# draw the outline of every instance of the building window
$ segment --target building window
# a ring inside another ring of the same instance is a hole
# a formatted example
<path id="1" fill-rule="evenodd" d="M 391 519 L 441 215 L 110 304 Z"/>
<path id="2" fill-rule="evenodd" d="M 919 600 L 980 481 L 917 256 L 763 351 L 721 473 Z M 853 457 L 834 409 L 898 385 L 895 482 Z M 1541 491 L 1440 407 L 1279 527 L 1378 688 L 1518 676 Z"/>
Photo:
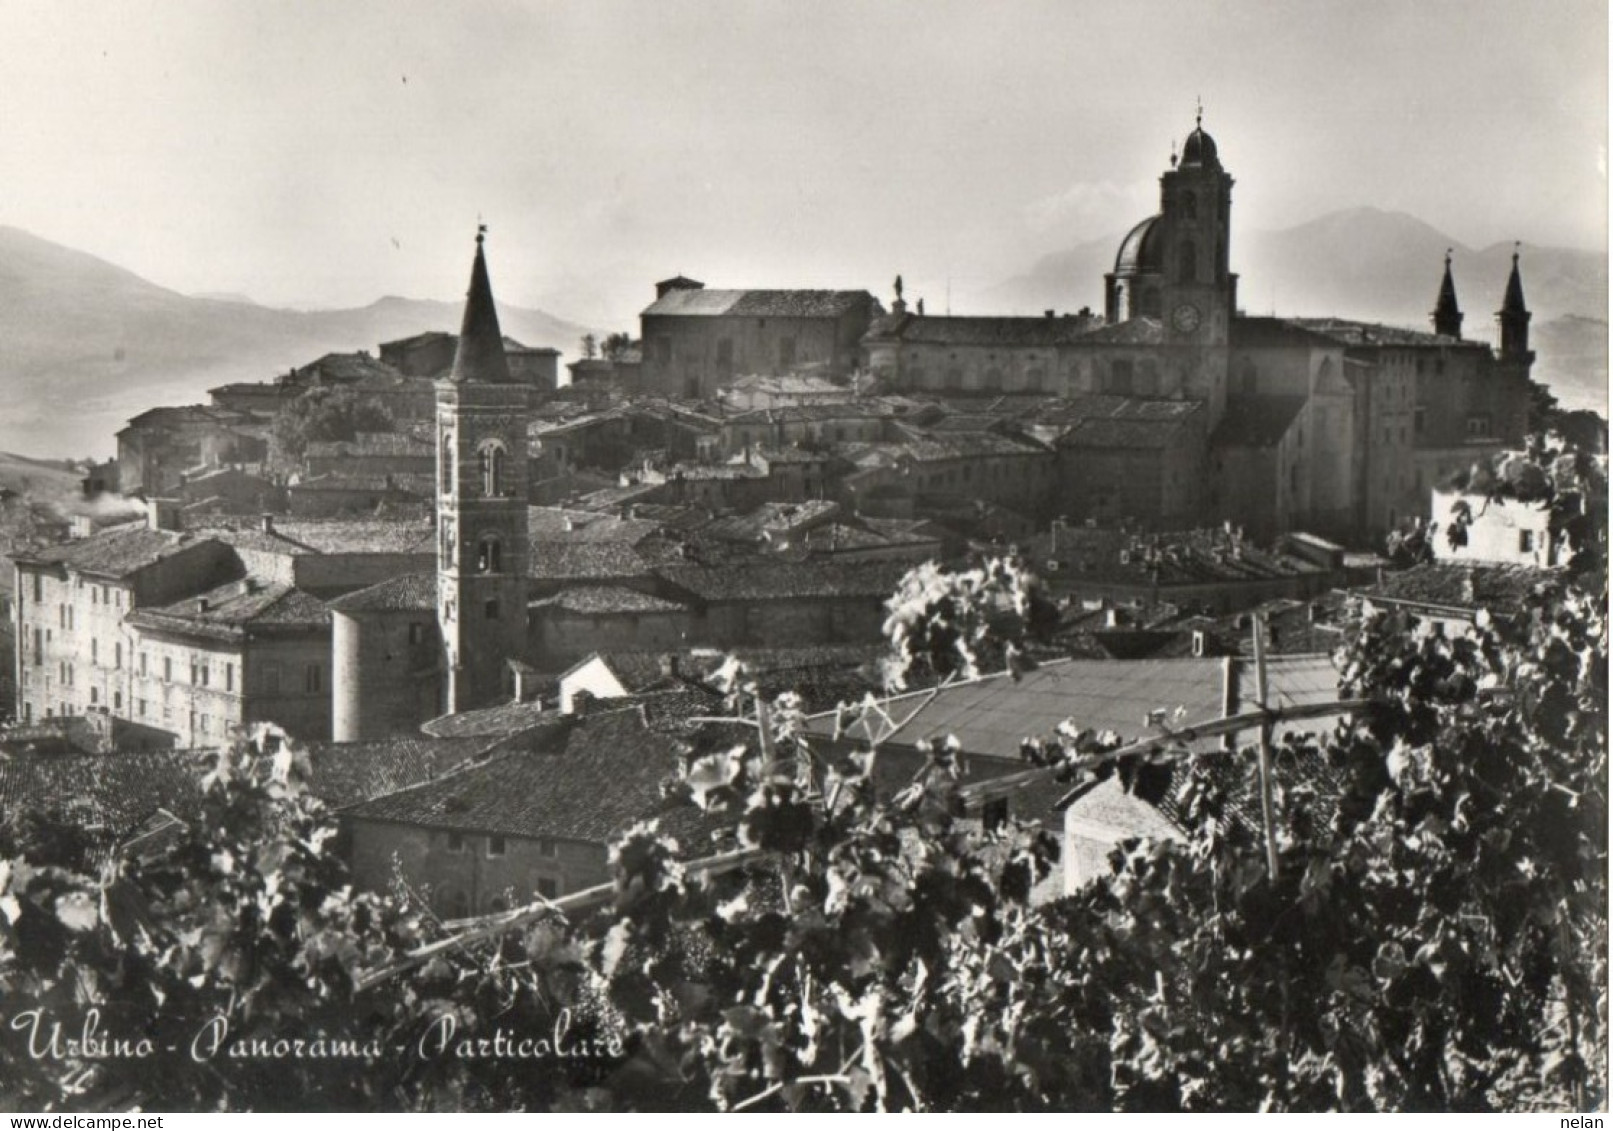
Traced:
<path id="1" fill-rule="evenodd" d="M 504 475 L 505 453 L 502 445 L 495 443 L 486 443 L 478 450 L 478 465 L 482 486 L 483 496 L 491 498 L 503 497 L 504 492 Z"/>
<path id="2" fill-rule="evenodd" d="M 42 629 L 34 628 L 34 662 L 36 666 L 43 664 L 44 652 L 44 643 Z"/>
<path id="3" fill-rule="evenodd" d="M 166 682 L 172 682 L 172 659 L 169 657 L 164 657 L 163 662 L 163 680 Z"/>
<path id="4" fill-rule="evenodd" d="M 305 669 L 305 691 L 309 693 L 319 693 L 322 689 L 322 667 L 316 663 L 307 665 Z"/>
<path id="5" fill-rule="evenodd" d="M 233 687 L 234 681 L 233 677 L 234 665 L 227 663 L 224 668 L 226 679 L 226 691 L 233 691 Z"/>
<path id="6" fill-rule="evenodd" d="M 500 615 L 499 602 L 497 599 L 487 600 L 485 607 L 485 619 L 492 620 L 498 620 Z"/>
<path id="7" fill-rule="evenodd" d="M 142 718 L 146 717 L 148 704 L 146 699 L 140 698 L 136 702 L 137 711 L 137 715 Z"/>
<path id="8" fill-rule="evenodd" d="M 201 681 L 199 673 L 199 669 L 197 663 L 193 661 L 190 667 L 190 681 L 193 686 L 199 685 Z"/>
<path id="9" fill-rule="evenodd" d="M 781 368 L 789 368 L 795 364 L 796 356 L 796 345 L 794 337 L 780 337 L 779 342 L 779 363 Z"/>
<path id="10" fill-rule="evenodd" d="M 122 665 L 122 647 L 121 642 L 115 642 L 114 647 L 114 668 L 121 669 Z"/>
<path id="11" fill-rule="evenodd" d="M 1478 414 L 1467 417 L 1467 426 L 1466 430 L 1468 438 L 1480 439 L 1489 438 L 1491 434 L 1491 420 L 1489 414 Z"/>
<path id="12" fill-rule="evenodd" d="M 1426 407 L 1419 405 L 1414 408 L 1413 419 L 1413 429 L 1414 435 L 1420 436 L 1424 434 L 1426 423 Z"/>
<path id="13" fill-rule="evenodd" d="M 1525 554 L 1532 554 L 1535 549 L 1535 544 L 1534 531 L 1529 529 L 1524 529 L 1519 531 L 1519 552 Z"/>
<path id="14" fill-rule="evenodd" d="M 559 856 L 558 842 L 549 838 L 541 838 L 538 843 L 538 852 L 540 856 L 555 858 Z"/>
<path id="15" fill-rule="evenodd" d="M 463 852 L 465 848 L 465 841 L 463 835 L 458 832 L 449 832 L 446 837 L 446 847 L 448 852 L 455 853 Z"/>
<path id="16" fill-rule="evenodd" d="M 37 573 L 33 575 L 33 598 L 36 603 L 42 603 L 43 597 L 43 575 Z"/>
<path id="17" fill-rule="evenodd" d="M 417 645 L 423 643 L 424 639 L 424 625 L 418 622 L 411 622 L 408 628 L 408 640 L 410 644 Z"/>
<path id="18" fill-rule="evenodd" d="M 281 675 L 279 663 L 266 663 L 263 667 L 259 680 L 261 688 L 265 693 L 273 695 L 280 693 Z"/>
<path id="19" fill-rule="evenodd" d="M 446 430 L 442 433 L 441 444 L 439 450 L 440 486 L 441 493 L 448 494 L 452 492 L 453 470 L 453 443 L 452 434 Z"/>
<path id="20" fill-rule="evenodd" d="M 90 703 L 94 705 L 99 703 L 99 689 L 92 686 L 90 689 Z"/>
<path id="21" fill-rule="evenodd" d="M 546 899 L 557 899 L 561 893 L 561 888 L 558 880 L 548 877 L 541 877 L 536 882 L 536 888 L 539 895 Z"/>
<path id="22" fill-rule="evenodd" d="M 114 710 L 121 712 L 123 708 L 123 699 L 121 691 L 114 691 L 113 700 L 113 706 Z"/>
<path id="23" fill-rule="evenodd" d="M 486 855 L 490 858 L 505 857 L 507 850 L 506 839 L 502 836 L 489 836 L 487 844 Z"/>
<path id="24" fill-rule="evenodd" d="M 484 573 L 495 573 L 502 572 L 501 545 L 498 537 L 487 535 L 482 537 L 478 544 L 477 559 L 477 571 Z"/>

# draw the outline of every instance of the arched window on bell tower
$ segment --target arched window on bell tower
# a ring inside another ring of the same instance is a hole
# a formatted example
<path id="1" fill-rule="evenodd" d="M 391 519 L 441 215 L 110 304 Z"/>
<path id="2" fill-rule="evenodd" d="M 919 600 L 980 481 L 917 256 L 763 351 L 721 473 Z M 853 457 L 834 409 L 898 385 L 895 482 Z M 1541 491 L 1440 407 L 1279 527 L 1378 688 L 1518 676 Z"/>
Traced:
<path id="1" fill-rule="evenodd" d="M 501 497 L 504 493 L 505 453 L 502 444 L 491 442 L 481 446 L 478 452 L 478 464 L 483 496 L 493 498 Z"/>
<path id="2" fill-rule="evenodd" d="M 1179 251 L 1179 280 L 1184 283 L 1191 283 L 1196 279 L 1197 271 L 1197 258 L 1195 244 L 1190 240 L 1186 240 L 1181 245 Z"/>
<path id="3" fill-rule="evenodd" d="M 1183 218 L 1190 221 L 1197 221 L 1197 198 L 1193 193 L 1189 192 L 1182 195 L 1181 212 Z"/>
<path id="4" fill-rule="evenodd" d="M 502 572 L 502 565 L 501 542 L 495 535 L 483 535 L 478 542 L 476 565 L 479 573 L 497 573 Z"/>

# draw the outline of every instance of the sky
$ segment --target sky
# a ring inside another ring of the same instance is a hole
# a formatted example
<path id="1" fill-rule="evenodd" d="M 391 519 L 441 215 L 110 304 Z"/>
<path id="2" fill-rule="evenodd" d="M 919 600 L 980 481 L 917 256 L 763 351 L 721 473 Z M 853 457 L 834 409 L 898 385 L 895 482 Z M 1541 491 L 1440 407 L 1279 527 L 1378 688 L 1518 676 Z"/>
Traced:
<path id="1" fill-rule="evenodd" d="M 954 309 L 1048 254 L 1096 238 L 1114 238 L 1152 211 L 1171 147 L 1193 128 L 1196 99 L 1236 184 L 1234 224 L 1275 230 L 1358 205 L 1410 212 L 1473 248 L 1508 240 L 1598 249 L 1606 244 L 1608 8 L 1591 0 L 1083 0 L 724 2 L 230 1 L 0 2 L 0 222 L 105 258 L 178 292 L 242 294 L 264 304 L 308 308 L 364 305 L 384 295 L 457 299 L 478 217 L 489 225 L 489 259 L 500 299 L 608 328 L 631 328 L 659 278 L 684 273 L 716 286 L 865 287 L 884 298 L 896 273 L 936 311 L 950 293 Z"/>

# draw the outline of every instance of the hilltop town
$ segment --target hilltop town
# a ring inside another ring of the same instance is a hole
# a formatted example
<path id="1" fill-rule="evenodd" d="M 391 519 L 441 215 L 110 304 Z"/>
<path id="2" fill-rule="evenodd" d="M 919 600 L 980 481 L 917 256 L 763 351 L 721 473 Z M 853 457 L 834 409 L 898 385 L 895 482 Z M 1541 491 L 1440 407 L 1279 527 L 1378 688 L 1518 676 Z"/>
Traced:
<path id="1" fill-rule="evenodd" d="M 435 331 L 312 360 L 269 381 L 218 386 L 207 405 L 151 407 L 119 432 L 117 459 L 89 469 L 70 523 L 10 492 L 9 668 L 0 799 L 70 804 L 113 842 L 194 801 L 183 752 L 217 746 L 265 722 L 312 749 L 360 881 L 382 885 L 396 853 L 447 914 L 485 913 L 534 890 L 553 897 L 600 881 L 610 839 L 651 809 L 690 723 L 721 705 L 715 677 L 736 655 L 769 692 L 800 691 L 808 713 L 897 692 L 885 664 L 891 597 L 914 569 L 1010 558 L 1035 575 L 1041 612 L 1032 679 L 985 671 L 969 688 L 934 690 L 907 725 L 919 734 L 932 710 L 968 742 L 977 777 L 1008 774 L 1055 684 L 1058 718 L 1085 713 L 1132 732 L 1157 707 L 1184 704 L 1207 720 L 1251 702 L 1251 615 L 1256 613 L 1278 693 L 1313 703 L 1335 696 L 1332 660 L 1350 595 L 1450 620 L 1514 606 L 1560 552 L 1540 513 L 1491 506 L 1462 548 L 1434 536 L 1465 503 L 1471 475 L 1495 468 L 1542 423 L 1520 256 L 1505 279 L 1454 279 L 1450 260 L 1430 265 L 1430 327 L 1244 314 L 1229 264 L 1233 178 L 1200 121 L 1161 175 L 1158 211 L 1127 232 L 1104 279 L 1104 309 L 1021 317 L 935 315 L 896 281 L 888 291 L 730 289 L 680 276 L 657 282 L 635 333 L 588 340 L 563 381 L 556 349 L 527 347 L 501 333 L 489 254 L 478 233 L 460 334 Z M 1163 818 L 1152 810 L 1084 828 L 1054 886 L 1073 891 L 1111 844 Z M 1464 337 L 1463 293 L 1498 308 L 1499 348 Z M 1059 828 L 1065 817 L 1008 791 L 981 804 Z"/>

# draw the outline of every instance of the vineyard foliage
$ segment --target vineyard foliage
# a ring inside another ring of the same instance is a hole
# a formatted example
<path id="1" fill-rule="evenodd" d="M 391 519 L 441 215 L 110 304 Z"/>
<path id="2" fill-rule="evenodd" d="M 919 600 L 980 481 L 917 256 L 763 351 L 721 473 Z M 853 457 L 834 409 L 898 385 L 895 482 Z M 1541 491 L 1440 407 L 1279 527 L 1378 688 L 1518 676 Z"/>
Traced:
<path id="1" fill-rule="evenodd" d="M 102 857 L 71 830 L 20 817 L 0 827 L 0 1091 L 21 1108 L 536 1110 L 1455 1110 L 1582 1108 L 1605 1096 L 1607 675 L 1604 484 L 1593 462 L 1540 445 L 1515 480 L 1552 514 L 1574 562 L 1538 588 L 1529 619 L 1442 633 L 1392 612 L 1363 610 L 1340 656 L 1345 692 L 1373 705 L 1331 733 L 1285 740 L 1276 751 L 1278 871 L 1269 873 L 1262 830 L 1241 803 L 1256 760 L 1246 751 L 1184 759 L 1176 801 L 1184 836 L 1119 845 L 1109 875 L 1068 898 L 1033 906 L 1030 893 L 1058 857 L 1053 836 L 1013 822 L 989 828 L 959 812 L 960 749 L 945 739 L 926 746 L 924 765 L 896 791 L 874 789 L 883 751 L 867 746 L 829 755 L 806 742 L 798 698 L 763 699 L 733 666 L 729 705 L 753 738 L 693 760 L 666 804 L 698 807 L 753 852 L 740 867 L 695 874 L 702 846 L 674 844 L 650 818 L 615 844 L 613 888 L 583 910 L 538 908 L 507 927 L 442 923 L 402 880 L 388 893 L 355 892 L 334 849 L 336 818 L 308 792 L 306 756 L 242 743 L 215 756 L 199 817 L 157 849 Z M 917 571 L 891 604 L 896 665 L 951 679 L 1012 663 L 1039 600 L 1023 567 L 1007 559 L 958 575 Z M 1041 744 L 1050 790 L 1067 788 L 1092 741 L 1076 721 Z"/>

